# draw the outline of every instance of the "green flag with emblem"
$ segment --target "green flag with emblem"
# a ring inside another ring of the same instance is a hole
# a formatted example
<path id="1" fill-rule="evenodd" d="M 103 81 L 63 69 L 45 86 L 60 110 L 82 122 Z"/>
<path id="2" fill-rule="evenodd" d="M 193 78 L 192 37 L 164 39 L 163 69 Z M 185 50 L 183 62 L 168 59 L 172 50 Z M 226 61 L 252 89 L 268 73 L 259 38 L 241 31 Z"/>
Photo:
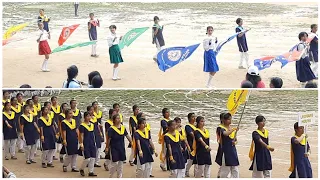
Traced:
<path id="1" fill-rule="evenodd" d="M 141 28 L 135 28 L 126 33 L 122 38 L 119 44 L 120 49 L 123 49 L 126 45 L 127 47 L 135 40 L 149 28 L 150 27 L 143 27 Z"/>

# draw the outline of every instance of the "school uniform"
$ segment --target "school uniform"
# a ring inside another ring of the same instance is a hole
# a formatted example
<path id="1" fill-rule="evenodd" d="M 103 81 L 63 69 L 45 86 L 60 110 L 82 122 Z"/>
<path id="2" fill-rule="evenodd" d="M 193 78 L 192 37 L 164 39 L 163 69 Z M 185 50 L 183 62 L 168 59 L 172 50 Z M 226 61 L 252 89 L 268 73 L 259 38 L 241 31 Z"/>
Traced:
<path id="1" fill-rule="evenodd" d="M 100 160 L 100 156 L 102 137 L 99 129 L 101 125 L 98 121 L 96 117 L 94 117 L 89 121 L 94 124 L 94 127 L 95 139 L 97 151 L 96 152 L 97 155 L 95 160 L 95 164 L 98 164 Z"/>
<path id="2" fill-rule="evenodd" d="M 22 107 L 27 103 L 24 101 L 21 102 L 23 103 L 19 103 L 18 101 L 18 105 Z"/>
<path id="3" fill-rule="evenodd" d="M 49 31 L 49 25 L 48 24 L 50 20 L 47 16 L 48 15 L 42 15 L 44 16 L 39 15 L 41 16 L 38 16 L 38 22 L 42 22 L 44 26 L 43 29 L 45 29 L 48 33 Z"/>
<path id="4" fill-rule="evenodd" d="M 111 163 L 110 152 L 109 150 L 108 153 L 105 153 L 105 157 L 106 161 L 104 162 L 104 166 L 106 170 L 108 170 Z M 108 136 L 108 131 L 111 126 L 113 126 L 113 121 L 109 119 L 108 119 L 105 124 L 105 131 L 107 134 Z M 107 139 L 106 140 L 107 142 Z"/>
<path id="5" fill-rule="evenodd" d="M 269 146 L 269 140 L 268 136 L 269 132 L 266 128 L 264 132 L 263 132 L 259 130 L 254 131 L 252 134 L 252 141 L 249 156 L 252 163 L 249 169 L 249 170 L 253 171 L 252 174 L 252 178 L 271 178 L 272 163 L 270 151 L 265 147 L 261 145 L 260 140 L 260 139 Z"/>
<path id="6" fill-rule="evenodd" d="M 65 131 L 66 131 L 66 139 L 67 145 L 65 148 L 64 144 L 62 148 L 66 151 L 67 156 L 65 160 L 64 161 L 63 167 L 67 167 L 70 163 L 72 169 L 76 169 L 76 161 L 78 153 L 78 140 L 77 133 L 76 122 L 73 118 L 71 121 L 71 122 L 64 120 L 62 121 L 61 126 L 62 132 Z"/>
<path id="7" fill-rule="evenodd" d="M 150 141 L 151 137 L 151 134 L 149 134 L 149 131 L 146 127 L 144 131 L 144 132 L 138 129 L 134 134 L 134 137 L 135 141 L 139 140 L 141 149 L 142 153 L 143 151 L 143 155 L 141 158 L 139 155 L 139 150 L 137 146 L 135 146 L 135 153 L 137 164 L 136 177 L 139 178 L 149 178 L 151 173 L 151 166 L 152 162 L 154 162 L 152 155 L 153 155 L 153 150 L 149 147 L 151 147 Z"/>
<path id="8" fill-rule="evenodd" d="M 208 130 L 206 129 L 203 131 L 199 129 L 198 129 L 193 133 L 195 134 L 196 148 L 196 154 L 194 162 L 198 165 L 197 170 L 195 174 L 196 179 L 197 178 L 201 178 L 203 174 L 205 178 L 210 178 L 210 166 L 212 165 L 210 152 L 208 152 L 206 148 L 203 146 L 199 140 L 201 137 L 206 144 L 206 145 L 210 146 L 210 135 Z"/>
<path id="9" fill-rule="evenodd" d="M 51 111 L 55 112 L 54 113 L 54 119 L 53 119 L 56 124 L 58 124 L 59 120 L 59 116 L 61 112 L 61 108 L 60 105 L 57 105 L 55 108 L 52 104 L 51 109 Z"/>
<path id="10" fill-rule="evenodd" d="M 39 46 L 39 55 L 42 55 L 51 54 L 51 49 L 47 41 L 49 38 L 49 34 L 44 28 L 43 30 L 39 30 L 38 33 L 38 37 L 40 37 Z"/>
<path id="11" fill-rule="evenodd" d="M 243 27 L 239 26 L 237 27 L 236 27 L 235 31 L 237 32 L 235 33 L 242 32 L 243 32 L 243 34 L 242 37 L 237 36 L 237 42 L 239 50 L 241 57 L 240 55 L 240 60 L 239 67 L 243 67 L 243 61 L 244 59 L 248 68 L 249 66 L 249 60 L 248 47 L 246 37 L 246 33 L 245 33 L 242 31 L 244 31 Z"/>
<path id="12" fill-rule="evenodd" d="M 24 142 L 22 138 L 19 137 L 20 133 L 21 133 L 20 124 L 20 117 L 22 114 L 22 106 L 19 105 L 19 102 L 18 105 L 16 107 L 12 106 L 11 105 L 11 110 L 15 112 L 16 116 L 15 115 L 16 129 L 18 137 L 16 142 L 16 146 L 18 147 L 19 152 L 23 151 L 24 146 Z"/>
<path id="13" fill-rule="evenodd" d="M 194 139 L 191 135 L 192 132 L 194 135 L 194 131 L 195 132 L 197 128 L 192 124 L 191 125 L 190 123 L 185 126 L 185 130 L 187 138 L 188 143 L 190 147 L 191 151 L 187 159 L 186 170 L 185 176 L 186 174 L 186 176 L 190 176 L 189 173 L 190 169 L 193 164 L 193 162 L 196 150 L 195 152 L 195 150 Z M 194 172 L 196 172 L 196 164 L 194 167 Z"/>
<path id="14" fill-rule="evenodd" d="M 10 152 L 11 157 L 15 157 L 15 147 L 18 136 L 17 135 L 17 130 L 16 115 L 14 111 L 11 111 L 11 114 L 9 114 L 5 112 L 3 112 L 3 135 L 5 151 L 5 157 L 8 158 L 7 156 Z M 8 127 L 6 122 L 8 122 L 8 124 L 13 128 L 10 128 Z"/>
<path id="15" fill-rule="evenodd" d="M 39 116 L 38 112 L 36 108 L 32 108 L 34 109 L 29 111 L 29 112 L 33 117 L 34 122 L 38 125 Z M 36 128 L 36 131 L 31 132 L 34 133 L 34 137 L 36 138 L 36 148 L 39 149 L 40 149 L 40 136 L 38 131 Z"/>
<path id="16" fill-rule="evenodd" d="M 131 116 L 129 119 L 129 128 L 132 140 L 134 141 L 133 144 L 137 143 L 134 140 L 134 129 L 132 128 L 137 128 L 137 125 L 138 121 L 136 117 L 137 116 Z M 135 153 L 135 149 L 131 147 L 131 153 L 129 159 L 130 162 L 133 162 L 134 160 Z"/>
<path id="17" fill-rule="evenodd" d="M 62 88 L 81 88 L 82 87 L 80 81 L 79 81 L 74 78 L 70 81 L 69 85 L 67 80 L 65 81 L 64 82 Z"/>
<path id="18" fill-rule="evenodd" d="M 93 173 L 94 169 L 94 165 L 97 154 L 97 150 L 95 138 L 94 129 L 94 124 L 92 123 L 87 124 L 83 122 L 79 127 L 80 134 L 81 133 L 83 133 L 83 150 L 82 154 L 84 157 L 84 158 L 83 162 L 81 166 L 82 171 L 88 164 L 89 172 L 89 173 Z"/>
<path id="19" fill-rule="evenodd" d="M 169 133 L 166 133 L 164 137 L 165 144 L 167 148 L 166 156 L 166 160 L 170 163 L 168 163 L 170 171 L 171 171 L 171 178 L 182 178 L 183 176 L 183 169 L 185 169 L 185 161 L 181 148 L 181 137 L 180 133 L 176 130 L 174 136 Z M 175 163 L 172 163 L 170 159 L 169 148 L 168 150 L 168 145 L 172 146 L 171 147 L 173 159 L 175 160 Z"/>
<path id="20" fill-rule="evenodd" d="M 221 127 L 219 127 L 224 125 L 220 124 L 219 125 L 216 130 L 216 132 L 217 142 L 219 146 L 218 147 L 217 154 L 218 152 L 221 147 L 220 142 L 221 136 L 220 132 L 221 134 Z M 219 166 L 218 173 L 217 172 L 217 177 L 220 178 L 221 168 L 220 164 Z"/>
<path id="21" fill-rule="evenodd" d="M 38 119 L 41 117 L 41 105 L 39 102 L 38 104 L 34 104 L 33 107 L 35 110 L 36 112 L 37 110 L 38 117 L 37 115 Z"/>
<path id="22" fill-rule="evenodd" d="M 111 161 L 110 168 L 110 178 L 113 178 L 114 174 L 117 173 L 117 178 L 122 178 L 123 165 L 123 161 L 127 160 L 126 159 L 126 153 L 125 148 L 124 137 L 128 134 L 124 126 L 122 124 L 119 130 L 116 126 L 111 126 L 108 131 L 108 138 L 110 138 L 110 143 L 109 148 Z"/>
<path id="23" fill-rule="evenodd" d="M 302 55 L 300 59 L 301 60 L 296 61 L 296 76 L 298 81 L 302 83 L 303 87 L 305 82 L 310 81 L 316 78 L 310 66 L 310 62 L 308 50 L 307 46 L 304 41 L 303 43 L 302 41 L 298 44 L 297 49 L 299 51 L 301 51 L 305 50 Z"/>
<path id="24" fill-rule="evenodd" d="M 97 27 L 100 26 L 100 22 L 99 21 L 94 19 L 95 20 L 90 21 L 92 20 L 89 20 L 88 25 L 88 26 L 91 25 L 91 27 L 88 31 L 89 35 L 89 40 L 92 41 L 96 41 L 97 39 Z M 97 44 L 93 44 L 92 46 L 92 50 L 91 55 L 96 55 L 96 50 Z"/>
<path id="25" fill-rule="evenodd" d="M 298 145 L 297 143 L 296 145 L 295 140 L 300 137 L 296 136 L 295 136 L 291 138 L 291 165 L 289 169 L 290 172 L 292 172 L 289 177 L 292 178 L 313 178 L 312 172 L 312 168 L 308 157 L 305 157 L 305 147 L 307 144 L 307 148 L 309 152 L 310 148 L 308 141 L 307 143 L 305 137 Z"/>
<path id="26" fill-rule="evenodd" d="M 42 152 L 42 163 L 45 164 L 52 164 L 53 160 L 54 153 L 56 148 L 55 143 L 56 145 L 56 136 L 54 128 L 53 120 L 51 116 L 49 115 L 46 117 L 40 117 L 39 124 L 39 128 L 43 127 L 42 128 L 43 130 L 44 142 L 41 142 Z"/>
<path id="27" fill-rule="evenodd" d="M 161 125 L 160 130 L 158 134 L 158 143 L 161 144 L 162 148 L 162 149 L 159 156 L 161 163 L 160 161 L 160 166 L 162 169 L 166 169 L 166 166 L 168 171 L 169 166 L 168 168 L 168 163 L 166 159 L 166 156 L 167 148 L 164 141 L 164 136 L 167 132 L 167 124 L 169 120 L 169 119 L 162 118 L 160 119 L 160 123 Z"/>
<path id="28" fill-rule="evenodd" d="M 314 33 L 312 33 L 311 31 L 310 36 L 314 36 L 314 37 L 310 43 L 310 55 L 309 55 L 312 59 L 311 63 L 312 65 L 312 69 L 316 77 L 318 77 L 318 41 L 317 43 L 318 39 L 318 35 Z"/>
<path id="29" fill-rule="evenodd" d="M 23 114 L 20 118 L 20 122 L 23 127 L 22 132 L 24 136 L 25 142 L 25 152 L 26 160 L 29 161 L 33 161 L 36 150 L 36 142 L 39 136 L 40 135 L 36 135 L 37 129 L 36 128 L 34 125 L 34 119 L 32 114 L 31 114 L 28 116 L 27 116 Z"/>
<path id="30" fill-rule="evenodd" d="M 157 49 L 157 53 L 155 54 L 153 58 L 156 60 L 157 59 L 157 55 L 161 50 L 165 49 L 165 42 L 163 36 L 163 30 L 164 26 L 161 26 L 157 24 L 154 24 L 152 28 L 152 44 L 155 44 Z M 154 33 L 158 28 L 158 31 L 156 35 L 154 35 Z"/>
<path id="31" fill-rule="evenodd" d="M 183 163 L 185 163 L 185 167 L 182 172 L 182 177 L 184 178 L 186 175 L 186 169 L 187 161 L 190 155 L 186 144 L 185 142 L 186 138 L 186 133 L 184 129 L 180 129 L 182 130 L 178 132 L 180 133 L 181 146 L 183 150 L 184 151 L 182 151 L 185 162 Z"/>
<path id="32" fill-rule="evenodd" d="M 102 142 L 104 142 L 104 138 L 105 134 L 104 136 L 103 124 L 102 119 L 103 115 L 102 111 L 99 110 L 98 112 L 94 112 L 94 117 L 96 117 L 99 124 L 98 129 L 99 127 L 102 134 L 101 141 Z M 104 143 L 101 143 L 101 148 L 100 147 L 99 157 L 101 153 L 101 149 L 106 149 L 105 148 Z"/>
<path id="33" fill-rule="evenodd" d="M 61 131 L 60 126 L 63 119 L 64 121 L 65 117 L 65 116 L 62 118 L 60 118 L 61 109 L 60 105 L 57 105 L 55 108 L 52 104 L 51 108 L 51 112 L 53 112 L 53 121 L 56 127 L 55 126 L 57 134 L 59 131 L 60 136 L 57 141 L 56 144 L 55 154 L 54 152 L 55 155 L 57 151 L 61 151 L 59 152 L 61 153 L 62 144 L 61 139 L 62 135 L 60 131 Z M 62 158 L 61 154 L 60 156 L 60 158 Z M 52 117 L 52 113 L 50 113 L 51 115 Z"/>
<path id="34" fill-rule="evenodd" d="M 205 51 L 204 52 L 204 64 L 203 71 L 206 72 L 217 72 L 219 71 L 219 67 L 216 60 L 216 54 L 215 50 L 217 46 L 217 42 L 218 42 L 215 36 L 211 35 L 211 36 L 208 35 L 203 41 L 203 46 Z"/>
<path id="35" fill-rule="evenodd" d="M 239 168 L 238 170 L 239 162 L 236 148 L 232 143 L 235 137 L 235 132 L 237 131 L 233 131 L 229 136 L 225 136 L 224 137 L 223 132 L 227 131 L 227 128 L 222 125 L 219 125 L 220 129 L 221 128 L 219 133 L 220 135 L 220 140 L 219 147 L 216 158 L 215 162 L 219 165 L 221 166 L 220 171 L 220 177 L 223 178 L 227 178 L 230 173 L 231 173 L 231 178 L 239 178 Z"/>
<path id="36" fill-rule="evenodd" d="M 77 120 L 76 121 L 76 127 L 79 128 L 79 126 L 80 126 L 82 122 L 81 123 L 82 116 L 81 111 L 79 109 L 75 109 L 75 111 L 73 111 L 73 119 Z"/>

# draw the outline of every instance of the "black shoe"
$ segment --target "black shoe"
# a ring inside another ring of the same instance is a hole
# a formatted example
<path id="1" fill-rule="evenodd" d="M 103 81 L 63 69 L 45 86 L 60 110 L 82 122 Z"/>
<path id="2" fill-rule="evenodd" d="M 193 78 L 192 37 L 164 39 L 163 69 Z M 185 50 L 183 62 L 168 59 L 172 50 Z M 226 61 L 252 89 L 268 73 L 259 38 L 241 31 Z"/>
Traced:
<path id="1" fill-rule="evenodd" d="M 126 164 L 126 161 L 123 161 L 123 164 Z"/>
<path id="2" fill-rule="evenodd" d="M 129 161 L 130 166 L 134 166 L 134 163 L 131 161 Z"/>
<path id="3" fill-rule="evenodd" d="M 32 163 L 36 163 L 36 161 L 32 160 L 29 161 Z"/>
<path id="4" fill-rule="evenodd" d="M 53 159 L 54 160 L 58 160 L 58 158 L 54 156 Z"/>
<path id="5" fill-rule="evenodd" d="M 63 163 L 63 157 L 60 157 L 60 163 Z"/>
<path id="6" fill-rule="evenodd" d="M 155 176 L 151 175 L 149 176 L 152 178 Z"/>
<path id="7" fill-rule="evenodd" d="M 94 167 L 100 167 L 102 166 L 98 164 L 94 164 Z"/>
<path id="8" fill-rule="evenodd" d="M 47 165 L 44 163 L 42 163 L 42 168 L 47 168 Z"/>
<path id="9" fill-rule="evenodd" d="M 53 168 L 55 166 L 52 164 L 47 164 L 47 167 L 49 167 Z"/>
<path id="10" fill-rule="evenodd" d="M 167 171 L 166 168 L 160 165 L 160 167 L 162 170 L 163 171 Z"/>
<path id="11" fill-rule="evenodd" d="M 84 170 L 80 169 L 80 171 L 79 171 L 81 175 L 81 176 L 85 176 Z"/>
<path id="12" fill-rule="evenodd" d="M 108 166 L 104 163 L 104 167 L 106 171 L 110 171 L 109 170 Z"/>
<path id="13" fill-rule="evenodd" d="M 65 166 L 63 166 L 63 172 L 67 172 L 67 167 Z"/>
<path id="14" fill-rule="evenodd" d="M 72 172 L 78 172 L 80 171 L 76 169 L 72 169 Z"/>
<path id="15" fill-rule="evenodd" d="M 32 163 L 28 160 L 27 159 L 26 164 L 30 164 Z"/>
<path id="16" fill-rule="evenodd" d="M 13 160 L 17 160 L 17 157 L 13 156 L 10 158 Z"/>
<path id="17" fill-rule="evenodd" d="M 97 175 L 93 173 L 89 173 L 88 176 L 92 176 L 96 177 Z"/>

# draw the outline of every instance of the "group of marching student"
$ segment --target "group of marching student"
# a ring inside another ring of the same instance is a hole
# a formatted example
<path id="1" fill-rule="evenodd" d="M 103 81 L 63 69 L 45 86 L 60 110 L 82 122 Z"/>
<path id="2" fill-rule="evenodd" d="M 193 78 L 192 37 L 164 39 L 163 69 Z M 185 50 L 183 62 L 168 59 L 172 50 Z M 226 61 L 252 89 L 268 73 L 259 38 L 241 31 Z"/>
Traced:
<path id="1" fill-rule="evenodd" d="M 70 107 L 65 103 L 58 105 L 57 97 L 52 97 L 50 102 L 45 102 L 42 108 L 36 95 L 24 102 L 22 94 L 10 98 L 9 92 L 3 92 L 3 118 L 4 156 L 7 161 L 10 154 L 12 160 L 17 159 L 15 155 L 15 147 L 18 146 L 19 150 L 24 150 L 27 164 L 36 163 L 34 159 L 38 144 L 42 152 L 41 160 L 43 168 L 54 167 L 53 162 L 58 149 L 60 154 L 60 160 L 63 164 L 63 171 L 67 172 L 69 164 L 72 172 L 78 172 L 85 177 L 84 169 L 88 166 L 90 176 L 97 176 L 94 172 L 94 167 L 99 167 L 100 155 L 102 149 L 102 142 L 105 142 L 105 156 L 104 169 L 109 171 L 111 178 L 115 176 L 121 179 L 123 172 L 123 165 L 126 160 L 126 149 L 124 140 L 125 136 L 130 143 L 132 151 L 129 160 L 130 165 L 136 165 L 136 177 L 147 178 L 151 176 L 153 155 L 158 156 L 151 138 L 151 128 L 146 119 L 145 114 L 141 112 L 137 105 L 133 105 L 133 114 L 129 120 L 130 135 L 123 124 L 123 116 L 120 112 L 120 104 L 114 104 L 104 125 L 104 130 L 102 124 L 102 112 L 98 108 L 97 102 L 93 102 L 82 115 L 75 100 L 70 100 Z M 170 111 L 165 107 L 162 111 L 163 117 L 160 121 L 161 125 L 158 142 L 162 145 L 160 156 L 161 162 L 160 166 L 163 171 L 170 170 L 170 177 L 190 177 L 190 169 L 194 164 L 194 176 L 198 178 L 204 177 L 209 178 L 212 164 L 211 155 L 210 134 L 205 125 L 205 118 L 200 116 L 196 117 L 194 113 L 188 113 L 188 124 L 183 128 L 179 116 L 170 121 Z M 219 146 L 216 155 L 215 162 L 220 166 L 218 176 L 222 178 L 239 178 L 239 163 L 236 146 L 237 142 L 236 134 L 239 129 L 231 126 L 232 116 L 228 113 L 222 113 L 219 118 L 221 123 L 217 128 L 216 133 Z M 270 151 L 275 151 L 269 144 L 268 130 L 264 128 L 266 119 L 262 116 L 257 116 L 255 120 L 258 127 L 252 134 L 252 141 L 249 156 L 252 162 L 249 169 L 253 171 L 252 177 L 271 177 L 272 163 Z M 291 177 L 312 177 L 312 169 L 308 158 L 310 150 L 303 128 L 294 123 L 295 136 L 291 138 Z M 78 171 L 76 164 L 78 155 L 83 156 L 83 161 Z M 308 152 L 304 152 L 307 145 Z"/>

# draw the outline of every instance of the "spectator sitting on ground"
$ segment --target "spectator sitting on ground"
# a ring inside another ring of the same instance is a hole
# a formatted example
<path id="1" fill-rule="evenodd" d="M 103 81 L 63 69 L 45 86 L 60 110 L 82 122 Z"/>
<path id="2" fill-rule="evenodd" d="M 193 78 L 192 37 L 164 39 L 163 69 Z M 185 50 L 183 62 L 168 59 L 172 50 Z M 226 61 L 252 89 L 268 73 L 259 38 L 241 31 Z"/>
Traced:
<path id="1" fill-rule="evenodd" d="M 253 84 L 253 88 L 265 88 L 265 85 L 261 79 L 259 72 L 258 67 L 254 66 L 250 66 L 246 75 L 246 80 L 251 82 Z M 242 85 L 242 84 L 244 81 L 240 84 Z"/>
<path id="2" fill-rule="evenodd" d="M 283 84 L 283 82 L 281 78 L 277 77 L 272 77 L 274 78 L 271 78 L 269 86 L 271 88 L 282 88 Z"/>
<path id="3" fill-rule="evenodd" d="M 101 88 L 101 87 L 103 84 L 103 80 L 100 75 L 97 75 L 93 77 L 91 82 L 92 86 L 92 88 Z"/>
<path id="4" fill-rule="evenodd" d="M 92 86 L 92 82 L 91 84 L 93 77 L 95 77 L 97 75 L 101 76 L 99 72 L 97 71 L 93 71 L 89 73 L 88 76 L 88 86 L 89 88 L 93 88 Z"/>
<path id="5" fill-rule="evenodd" d="M 31 86 L 27 84 L 24 84 L 19 87 L 21 88 L 31 88 Z"/>
<path id="6" fill-rule="evenodd" d="M 253 88 L 253 84 L 249 81 L 246 80 L 242 82 L 241 87 L 242 88 Z"/>

